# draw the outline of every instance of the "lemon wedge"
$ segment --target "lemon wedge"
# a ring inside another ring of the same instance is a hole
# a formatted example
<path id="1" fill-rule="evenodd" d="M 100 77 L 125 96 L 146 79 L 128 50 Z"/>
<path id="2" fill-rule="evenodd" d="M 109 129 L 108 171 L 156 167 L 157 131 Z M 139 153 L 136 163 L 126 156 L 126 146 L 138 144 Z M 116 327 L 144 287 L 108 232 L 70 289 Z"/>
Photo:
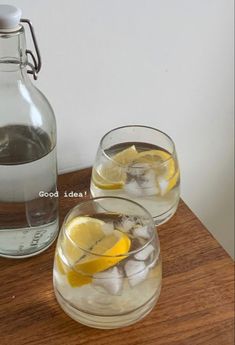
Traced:
<path id="1" fill-rule="evenodd" d="M 55 258 L 55 262 L 57 269 L 58 270 L 60 274 L 65 275 L 66 273 L 66 267 L 62 261 L 58 253 L 56 253 Z"/>
<path id="2" fill-rule="evenodd" d="M 93 247 L 95 243 L 101 240 L 104 236 L 104 232 L 102 228 L 105 223 L 100 220 L 95 218 L 78 216 L 73 219 L 66 225 L 65 230 L 66 236 L 64 236 L 64 240 L 62 242 L 62 248 L 70 264 L 72 265 L 84 255 L 83 249 L 88 250 Z"/>
<path id="3" fill-rule="evenodd" d="M 60 257 L 58 253 L 57 253 L 55 257 L 56 264 L 57 270 L 58 270 L 60 274 L 68 276 L 67 277 L 68 281 L 72 288 L 73 287 L 80 287 L 87 284 L 91 283 L 92 279 L 91 277 L 78 272 L 77 272 L 66 265 Z"/>
<path id="4" fill-rule="evenodd" d="M 117 230 L 114 230 L 113 234 L 109 235 L 105 237 L 93 247 L 91 253 L 87 255 L 78 262 L 75 266 L 76 270 L 86 274 L 92 274 L 100 272 L 105 270 L 113 266 L 118 263 L 122 260 L 126 258 L 126 254 L 127 254 L 130 248 L 131 242 L 127 235 Z"/>
<path id="5" fill-rule="evenodd" d="M 156 182 L 159 186 L 161 195 L 163 196 L 168 192 L 177 184 L 179 177 L 179 172 L 176 166 L 175 160 L 173 158 L 171 154 L 165 151 L 161 150 L 150 150 L 144 151 L 139 153 L 136 162 L 139 163 L 146 163 L 154 167 L 156 174 Z"/>
<path id="6" fill-rule="evenodd" d="M 124 186 L 126 178 L 126 173 L 124 170 L 123 166 L 126 166 L 137 158 L 138 152 L 134 144 L 128 148 L 118 153 L 112 157 L 112 161 L 99 166 L 97 169 L 93 168 L 92 175 L 92 180 L 96 187 L 105 190 L 109 190 L 120 189 Z"/>
<path id="7" fill-rule="evenodd" d="M 122 171 L 120 167 L 114 167 L 116 166 L 111 167 L 111 166 L 108 167 L 104 165 L 100 167 L 99 166 L 98 171 L 94 168 L 93 167 L 92 176 L 92 180 L 96 187 L 97 187 L 103 190 L 113 190 L 120 189 L 124 186 L 125 182 L 125 175 Z"/>
<path id="8" fill-rule="evenodd" d="M 66 236 L 62 239 L 61 247 L 64 254 L 70 265 L 70 267 L 64 264 L 58 253 L 56 256 L 56 265 L 60 273 L 66 275 L 69 283 L 73 287 L 78 287 L 90 283 L 92 279 L 91 275 L 95 273 L 103 271 L 113 266 L 122 260 L 126 258 L 126 255 L 130 248 L 131 242 L 127 235 L 118 230 L 114 230 L 111 234 L 107 235 L 103 229 L 105 224 L 105 222 L 95 218 L 77 216 L 66 225 L 65 230 Z"/>
<path id="9" fill-rule="evenodd" d="M 159 178 L 159 185 L 161 193 L 162 197 L 175 187 L 179 180 L 180 176 L 179 170 L 177 170 L 175 174 L 169 179 L 167 180 L 163 178 Z"/>
<path id="10" fill-rule="evenodd" d="M 138 155 L 138 151 L 136 149 L 135 145 L 133 145 L 128 148 L 124 150 L 121 151 L 112 157 L 113 160 L 119 164 L 124 165 L 128 164 L 133 161 L 135 160 Z"/>
<path id="11" fill-rule="evenodd" d="M 84 285 L 88 284 L 92 282 L 92 278 L 91 277 L 75 271 L 76 270 L 69 270 L 67 274 L 67 278 L 69 283 L 72 287 L 80 287 Z"/>
<path id="12" fill-rule="evenodd" d="M 164 151 L 160 150 L 147 150 L 149 151 L 144 151 L 139 153 L 137 160 L 137 162 L 143 163 L 147 163 L 153 165 L 155 164 L 156 166 L 158 165 L 160 166 L 155 168 L 159 170 L 161 169 L 164 174 L 164 178 L 168 179 L 172 177 L 174 175 L 175 171 L 175 164 L 174 160 L 170 154 Z"/>

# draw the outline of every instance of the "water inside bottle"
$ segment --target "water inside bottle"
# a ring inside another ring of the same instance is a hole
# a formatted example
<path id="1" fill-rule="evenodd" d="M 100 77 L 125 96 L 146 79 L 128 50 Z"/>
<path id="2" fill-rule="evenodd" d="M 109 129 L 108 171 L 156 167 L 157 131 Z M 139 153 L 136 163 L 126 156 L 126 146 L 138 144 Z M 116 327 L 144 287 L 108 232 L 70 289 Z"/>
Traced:
<path id="1" fill-rule="evenodd" d="M 48 134 L 40 128 L 22 125 L 8 125 L 0 128 L 0 255 L 11 257 L 24 257 L 29 255 L 36 254 L 48 247 L 55 238 L 58 230 L 58 216 L 57 207 L 58 201 L 56 197 L 40 197 L 41 192 L 55 193 L 57 188 L 56 154 L 56 150 Z"/>

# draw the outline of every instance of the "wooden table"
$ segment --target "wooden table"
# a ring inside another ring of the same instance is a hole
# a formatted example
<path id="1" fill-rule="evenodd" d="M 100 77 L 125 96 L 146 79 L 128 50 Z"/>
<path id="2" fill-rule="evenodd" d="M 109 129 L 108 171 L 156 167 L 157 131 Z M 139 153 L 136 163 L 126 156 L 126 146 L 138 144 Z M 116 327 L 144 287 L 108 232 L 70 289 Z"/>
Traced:
<path id="1" fill-rule="evenodd" d="M 7 345 L 49 344 L 56 345 L 145 345 L 232 345 L 234 341 L 233 327 L 234 313 L 234 280 L 233 261 L 182 200 L 177 213 L 168 223 L 158 228 L 163 258 L 163 288 L 158 304 L 150 314 L 142 321 L 132 326 L 121 329 L 103 331 L 89 328 L 73 321 L 61 310 L 54 297 L 52 282 L 52 270 L 55 245 L 36 257 L 20 260 L 0 259 L 0 345 Z M 60 214 L 62 220 L 68 211 L 82 198 L 63 198 L 64 191 L 87 192 L 89 198 L 89 192 L 90 169 L 85 169 L 81 171 L 63 175 L 59 178 L 60 202 Z"/>

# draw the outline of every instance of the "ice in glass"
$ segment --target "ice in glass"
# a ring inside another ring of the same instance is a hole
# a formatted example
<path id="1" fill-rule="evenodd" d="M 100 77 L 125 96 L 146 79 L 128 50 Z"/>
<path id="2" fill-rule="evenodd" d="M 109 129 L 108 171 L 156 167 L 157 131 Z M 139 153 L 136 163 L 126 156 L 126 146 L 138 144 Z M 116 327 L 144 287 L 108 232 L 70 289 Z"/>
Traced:
<path id="1" fill-rule="evenodd" d="M 91 327 L 102 328 L 113 328 L 125 326 L 133 323 L 142 318 L 149 313 L 156 303 L 159 296 L 161 287 L 162 271 L 159 240 L 153 220 L 149 213 L 139 205 L 126 199 L 105 197 L 92 199 L 80 204 L 71 211 L 65 220 L 58 239 L 54 264 L 54 287 L 57 300 L 66 313 L 76 320 Z"/>
<path id="2" fill-rule="evenodd" d="M 176 210 L 178 205 L 180 192 L 180 173 L 174 144 L 170 137 L 164 133 L 153 128 L 141 126 L 125 126 L 113 130 L 108 133 L 102 138 L 93 167 L 91 185 L 91 193 L 93 197 L 104 196 L 116 196 L 128 198 L 141 204 L 149 211 L 154 219 L 156 224 L 162 224 L 172 217 Z"/>

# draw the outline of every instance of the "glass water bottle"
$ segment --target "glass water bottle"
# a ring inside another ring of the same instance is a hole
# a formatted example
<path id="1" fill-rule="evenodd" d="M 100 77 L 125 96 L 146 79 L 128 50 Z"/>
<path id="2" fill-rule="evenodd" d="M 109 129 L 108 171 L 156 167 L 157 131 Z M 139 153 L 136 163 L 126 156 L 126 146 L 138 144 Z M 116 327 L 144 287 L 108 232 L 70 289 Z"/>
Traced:
<path id="1" fill-rule="evenodd" d="M 56 123 L 53 111 L 47 99 L 34 85 L 30 79 L 30 73 L 36 79 L 41 66 L 41 60 L 33 28 L 31 22 L 26 19 L 21 19 L 21 11 L 13 6 L 0 5 L 0 256 L 16 258 L 22 258 L 38 254 L 50 246 L 57 236 L 58 228 L 58 201 L 56 197 L 57 185 L 56 138 Z M 25 29 L 26 24 L 30 30 L 36 53 L 36 58 L 33 52 L 26 48 Z"/>

